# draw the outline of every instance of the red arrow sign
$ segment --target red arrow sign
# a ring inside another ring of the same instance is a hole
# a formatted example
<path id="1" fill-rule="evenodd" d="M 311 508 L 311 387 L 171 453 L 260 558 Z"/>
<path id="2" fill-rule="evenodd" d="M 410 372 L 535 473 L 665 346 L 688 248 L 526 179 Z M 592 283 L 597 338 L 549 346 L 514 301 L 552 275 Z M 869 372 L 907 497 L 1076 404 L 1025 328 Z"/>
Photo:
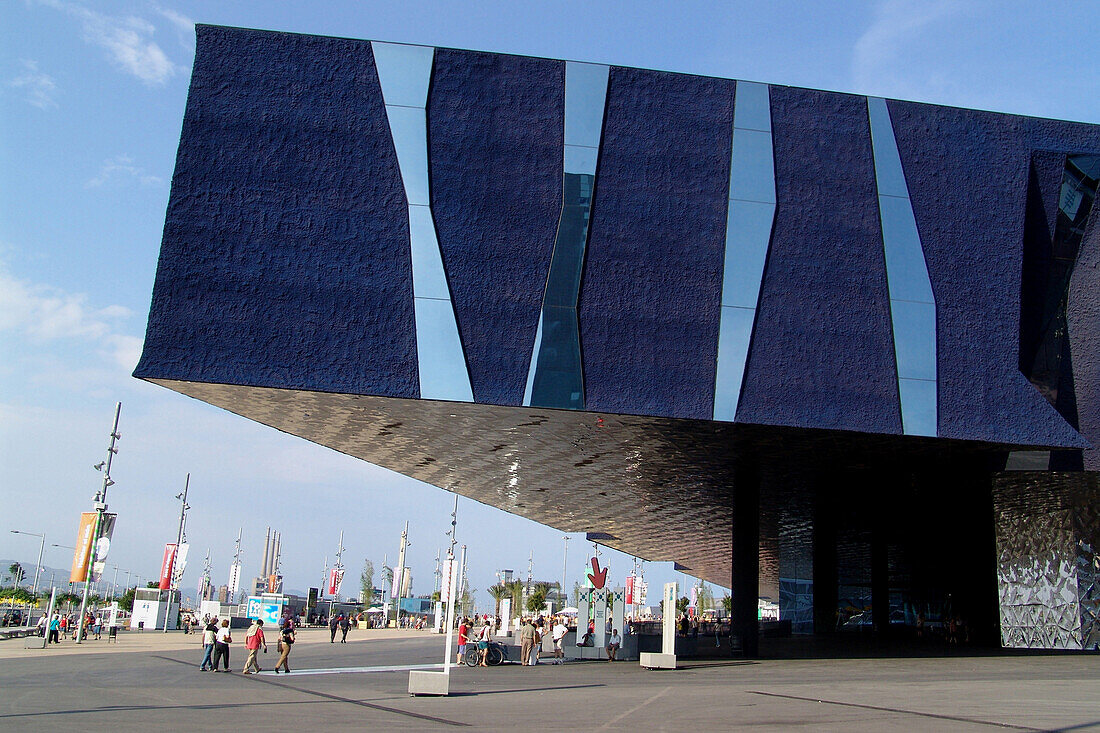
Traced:
<path id="1" fill-rule="evenodd" d="M 593 569 L 592 573 L 588 573 L 588 578 L 595 589 L 603 589 L 605 585 L 608 569 L 606 568 L 600 570 L 598 558 L 592 557 L 591 564 Z"/>

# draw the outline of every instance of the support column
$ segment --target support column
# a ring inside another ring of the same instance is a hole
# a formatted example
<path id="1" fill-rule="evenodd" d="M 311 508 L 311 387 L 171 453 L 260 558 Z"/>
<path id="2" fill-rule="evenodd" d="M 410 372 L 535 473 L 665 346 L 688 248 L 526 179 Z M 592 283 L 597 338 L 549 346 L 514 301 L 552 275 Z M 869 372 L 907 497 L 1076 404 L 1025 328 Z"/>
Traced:
<path id="1" fill-rule="evenodd" d="M 734 478 L 733 562 L 732 591 L 733 608 L 731 632 L 740 638 L 744 657 L 758 657 L 759 620 L 758 622 L 760 471 L 755 462 L 747 461 L 737 467 Z"/>
<path id="2" fill-rule="evenodd" d="M 835 484 L 832 480 L 821 478 L 816 485 L 813 527 L 813 630 L 816 635 L 831 634 L 836 632 L 836 614 L 838 599 L 838 588 L 837 531 L 835 513 L 835 499 L 831 490 Z"/>

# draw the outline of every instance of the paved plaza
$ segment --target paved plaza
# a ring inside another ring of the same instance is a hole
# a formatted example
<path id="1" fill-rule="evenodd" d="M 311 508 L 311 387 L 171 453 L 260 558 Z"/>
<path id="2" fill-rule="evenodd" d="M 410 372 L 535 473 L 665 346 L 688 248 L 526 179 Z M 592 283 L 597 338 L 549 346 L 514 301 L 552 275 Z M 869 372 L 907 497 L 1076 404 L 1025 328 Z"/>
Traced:
<path id="1" fill-rule="evenodd" d="M 268 731 L 300 731 L 341 725 L 387 730 L 439 730 L 462 727 L 492 730 L 767 730 L 863 731 L 1100 730 L 1100 656 L 1045 654 L 883 656 L 837 659 L 826 653 L 815 658 L 778 658 L 687 661 L 683 670 L 661 672 L 641 670 L 636 663 L 577 662 L 568 664 L 452 670 L 451 698 L 413 698 L 407 695 L 408 669 L 439 663 L 443 639 L 423 632 L 353 631 L 347 645 L 330 644 L 325 630 L 305 630 L 291 657 L 292 675 L 241 675 L 245 655 L 234 647 L 231 674 L 199 673 L 200 637 L 150 632 L 124 634 L 117 645 L 102 641 L 27 650 L 25 640 L 0 641 L 0 730 L 61 730 L 108 729 L 120 731 L 232 729 L 247 726 Z M 260 663 L 270 669 L 275 660 L 274 644 Z"/>

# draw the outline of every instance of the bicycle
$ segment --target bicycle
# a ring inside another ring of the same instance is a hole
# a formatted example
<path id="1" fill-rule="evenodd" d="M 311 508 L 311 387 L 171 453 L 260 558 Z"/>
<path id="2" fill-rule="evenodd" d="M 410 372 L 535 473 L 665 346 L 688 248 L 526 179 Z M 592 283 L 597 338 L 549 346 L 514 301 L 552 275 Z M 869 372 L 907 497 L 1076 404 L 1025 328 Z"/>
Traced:
<path id="1" fill-rule="evenodd" d="M 488 651 L 487 649 L 486 663 L 490 666 L 497 666 L 502 664 L 508 660 L 509 652 L 508 647 L 498 642 L 490 641 Z M 472 667 L 478 666 L 479 662 L 479 651 L 475 644 L 470 644 L 466 652 L 463 660 L 466 665 Z"/>

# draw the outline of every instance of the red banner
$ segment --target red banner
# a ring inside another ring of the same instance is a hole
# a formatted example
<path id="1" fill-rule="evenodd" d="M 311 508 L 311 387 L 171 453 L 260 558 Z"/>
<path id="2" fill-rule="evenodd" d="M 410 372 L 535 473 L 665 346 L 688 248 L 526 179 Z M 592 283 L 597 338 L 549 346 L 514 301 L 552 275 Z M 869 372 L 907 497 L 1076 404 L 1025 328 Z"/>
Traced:
<path id="1" fill-rule="evenodd" d="M 625 605 L 634 605 L 634 590 L 635 576 L 631 575 L 627 575 L 625 582 Z"/>
<path id="2" fill-rule="evenodd" d="M 165 548 L 160 577 L 159 588 L 163 590 L 171 588 L 172 574 L 177 546 L 175 543 L 167 543 Z"/>
<path id="3" fill-rule="evenodd" d="M 341 588 L 344 572 L 342 568 L 333 568 L 329 571 L 328 586 L 325 593 L 330 596 L 337 596 L 339 593 Z"/>

